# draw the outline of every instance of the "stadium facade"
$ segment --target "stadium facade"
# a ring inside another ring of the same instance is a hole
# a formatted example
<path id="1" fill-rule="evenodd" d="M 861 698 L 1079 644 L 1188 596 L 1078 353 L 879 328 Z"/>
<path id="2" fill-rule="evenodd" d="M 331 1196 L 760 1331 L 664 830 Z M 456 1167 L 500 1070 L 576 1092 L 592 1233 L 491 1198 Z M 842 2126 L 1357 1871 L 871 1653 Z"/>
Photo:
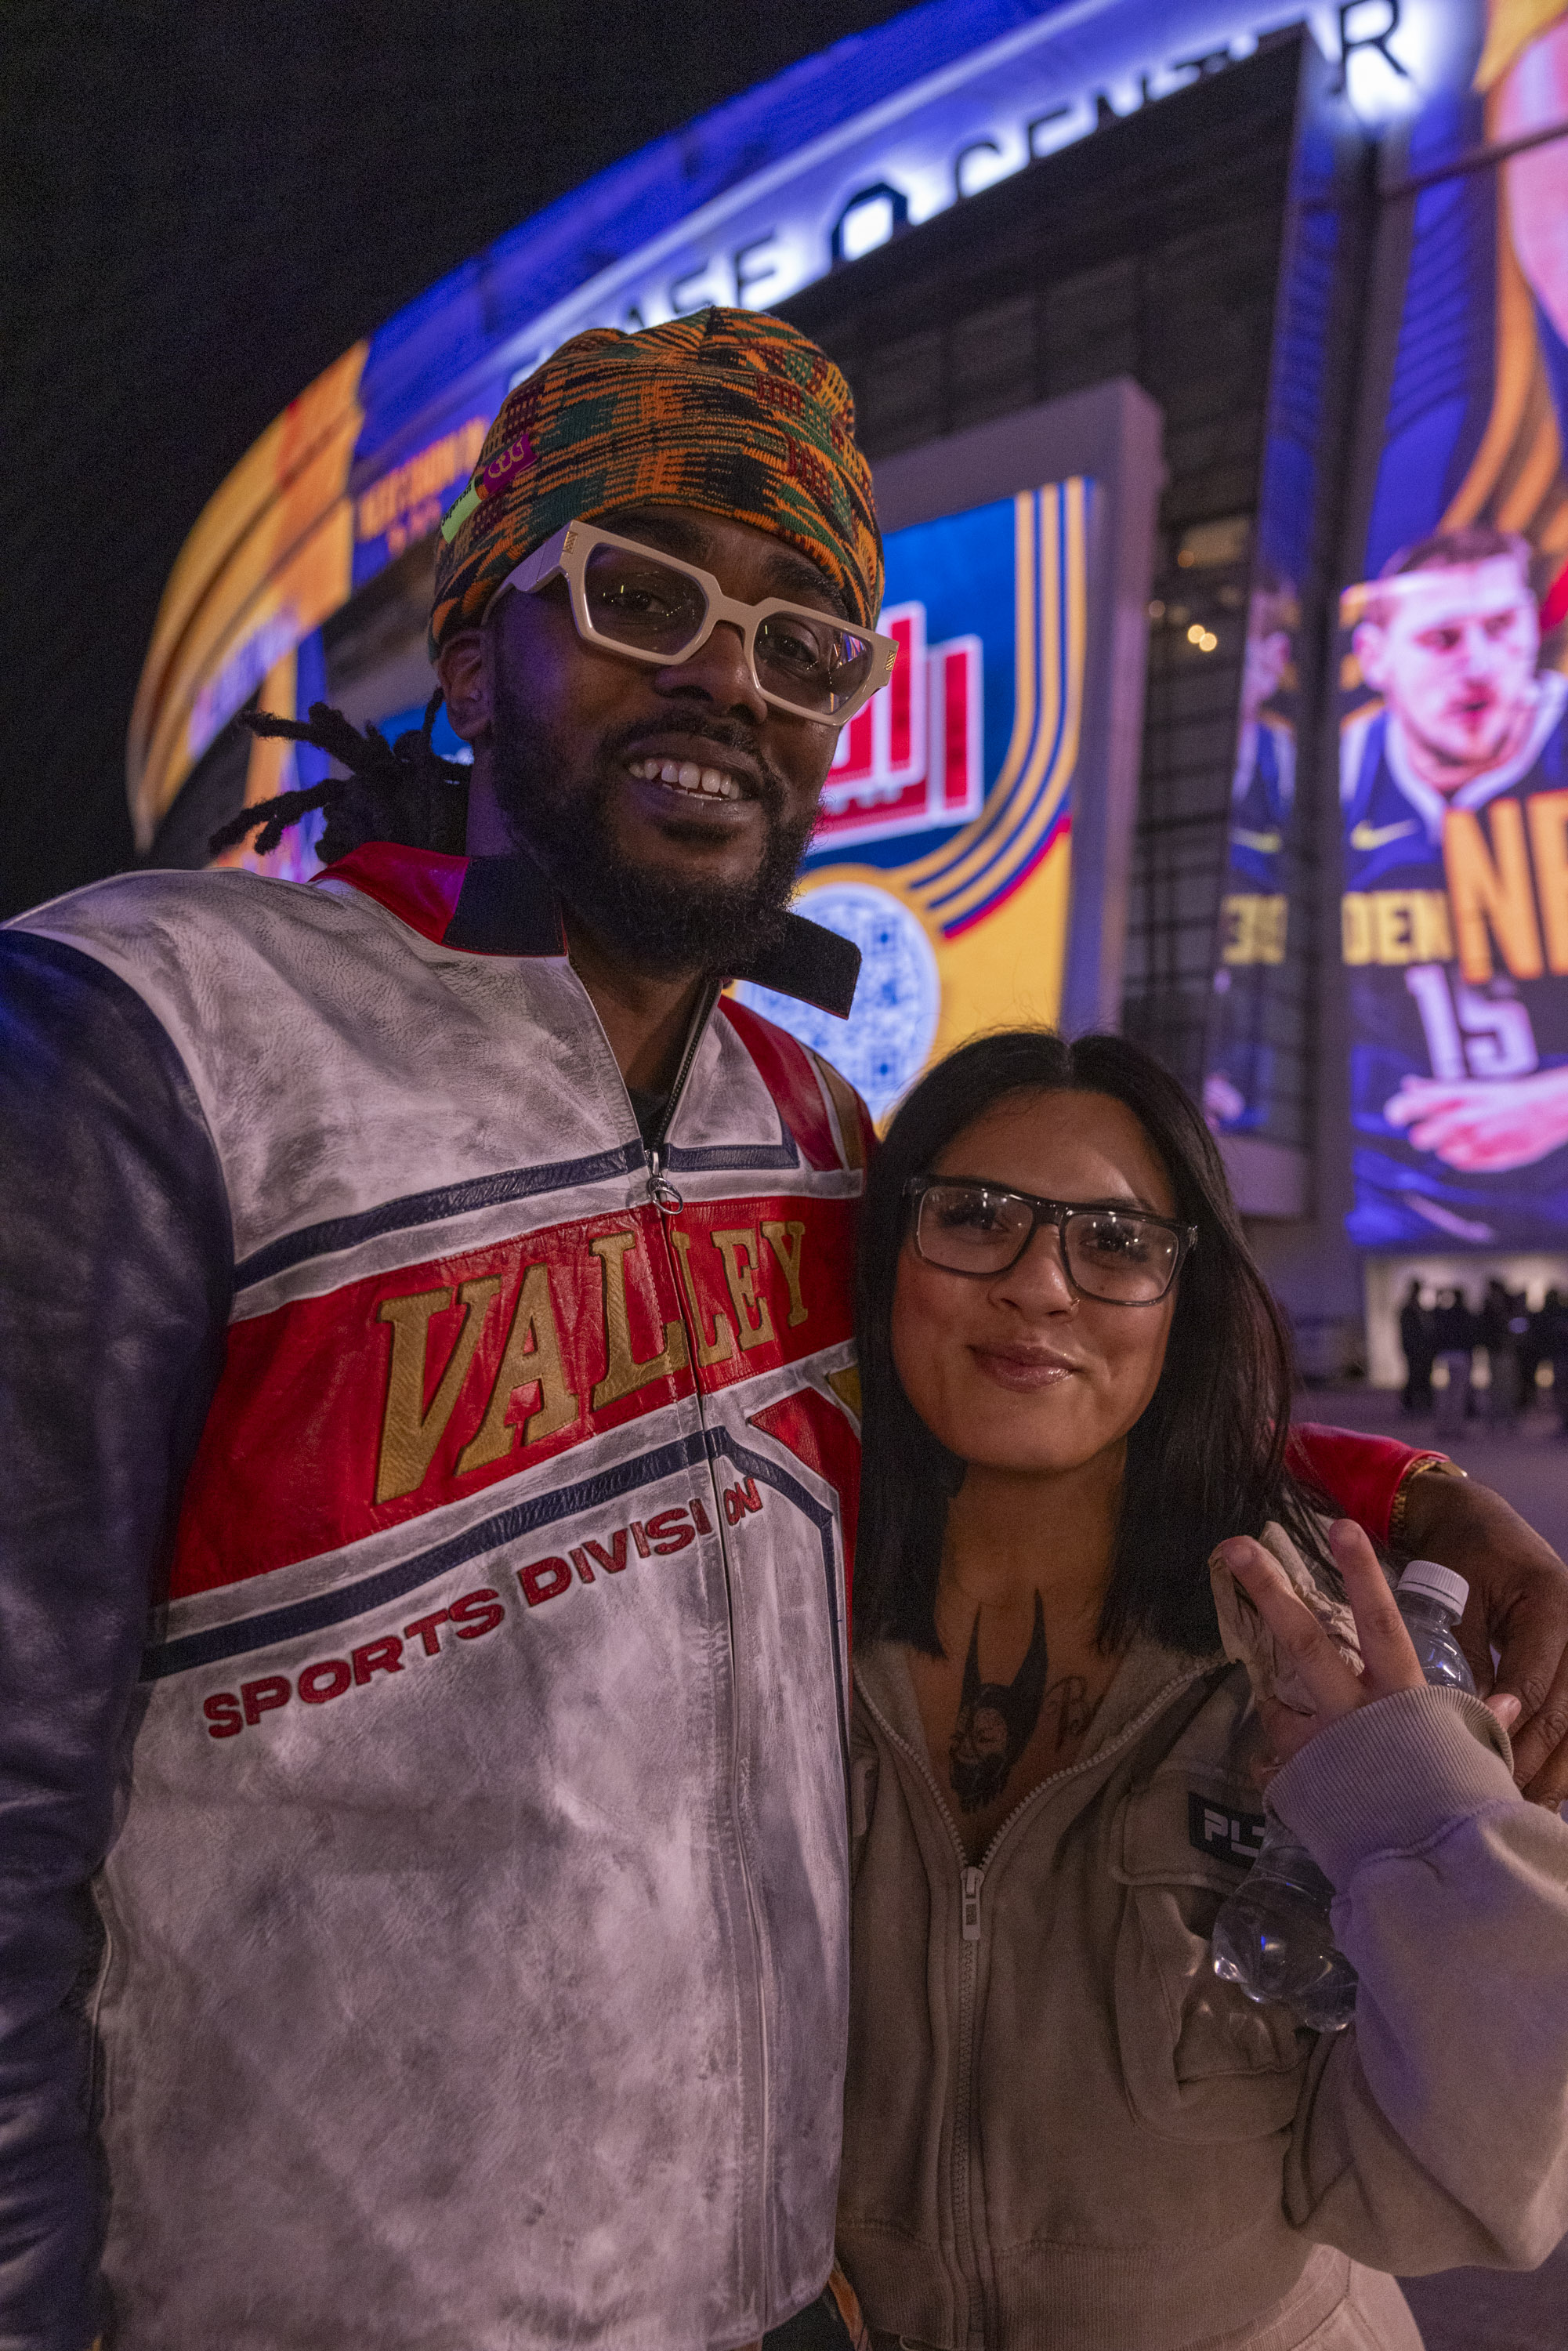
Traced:
<path id="1" fill-rule="evenodd" d="M 818 1039 L 882 1109 L 957 1037 L 1010 1017 L 1121 1023 L 1201 1092 L 1259 1246 L 1315 1370 L 1369 1351 L 1375 1376 L 1394 1374 L 1393 1302 L 1410 1277 L 1568 1285 L 1568 269 L 1550 225 L 1568 207 L 1568 0 L 1361 0 L 1309 13 L 1230 0 L 936 0 L 821 55 L 588 182 L 433 288 L 304 390 L 215 494 L 187 540 L 162 604 L 131 725 L 127 778 L 139 848 L 156 863 L 204 863 L 207 835 L 240 806 L 310 775 L 311 753 L 251 740 L 233 721 L 250 700 L 289 714 L 327 696 L 361 723 L 409 724 L 431 689 L 423 637 L 435 531 L 509 386 L 584 326 L 636 327 L 719 301 L 779 310 L 822 342 L 849 373 L 889 539 L 888 626 L 904 648 L 891 687 L 844 735 L 800 887 L 814 914 L 860 940 L 870 982 L 849 1028 Z M 268 861 L 291 880 L 316 870 L 308 840 Z"/>

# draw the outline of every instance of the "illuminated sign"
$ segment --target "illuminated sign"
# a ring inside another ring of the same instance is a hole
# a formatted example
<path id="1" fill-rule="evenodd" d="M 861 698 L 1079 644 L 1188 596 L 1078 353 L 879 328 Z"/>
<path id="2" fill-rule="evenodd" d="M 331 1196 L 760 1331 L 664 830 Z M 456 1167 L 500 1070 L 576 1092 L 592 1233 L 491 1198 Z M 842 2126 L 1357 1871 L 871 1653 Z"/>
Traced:
<path id="1" fill-rule="evenodd" d="M 477 415 L 438 438 L 373 483 L 356 501 L 357 568 L 361 561 L 357 549 L 368 546 L 378 550 L 382 562 L 397 559 L 408 545 L 434 530 L 455 486 L 471 474 L 479 455 L 490 419 L 486 415 Z"/>
<path id="2" fill-rule="evenodd" d="M 1410 225 L 1379 296 L 1399 329 L 1363 508 L 1363 581 L 1343 600 L 1341 953 L 1349 1008 L 1354 1241 L 1371 1249 L 1562 1248 L 1568 1239 L 1568 251 L 1562 235 L 1568 110 L 1568 0 L 1491 11 L 1484 42 L 1477 22 L 1449 95 L 1414 149 Z M 1502 152 L 1488 168 L 1444 172 L 1490 141 Z"/>
<path id="3" fill-rule="evenodd" d="M 890 534 L 886 543 L 890 620 L 911 657 L 843 736 L 796 901 L 799 911 L 855 940 L 863 960 L 854 1008 L 847 1023 L 747 984 L 737 991 L 758 1009 L 829 1055 L 882 1117 L 932 1059 L 977 1029 L 1011 1020 L 1051 1021 L 1060 1009 L 1067 939 L 1071 817 L 1083 733 L 1092 483 L 1078 477 Z"/>
<path id="4" fill-rule="evenodd" d="M 214 677 L 205 682 L 193 699 L 188 725 L 188 747 L 191 758 L 197 758 L 234 713 L 250 698 L 271 669 L 294 651 L 303 632 L 293 606 L 266 615 L 250 633 L 244 637 Z"/>
<path id="5" fill-rule="evenodd" d="M 837 266 L 855 260 L 1029 165 L 1251 55 L 1270 31 L 1309 21 L 1325 54 L 1341 58 L 1352 106 L 1370 128 L 1413 110 L 1447 42 L 1439 0 L 1347 0 L 1347 5 L 1308 9 L 1174 0 L 1156 16 L 1133 0 L 1083 0 L 1052 8 L 901 91 L 885 104 L 805 146 L 785 169 L 745 181 L 552 307 L 527 330 L 507 381 L 516 383 L 567 337 L 594 324 L 633 329 L 716 304 L 773 308 Z M 977 30 L 988 11 L 970 8 Z"/>
<path id="6" fill-rule="evenodd" d="M 145 849 L 195 757 L 189 720 L 200 695 L 208 716 L 223 705 L 219 674 L 244 674 L 243 645 L 292 601 L 300 631 L 311 630 L 424 529 L 462 470 L 455 458 L 517 377 L 572 332 L 593 324 L 634 327 L 721 302 L 763 308 L 1054 151 L 1233 63 L 1303 11 L 1284 0 L 937 0 L 828 51 L 598 175 L 421 298 L 304 393 L 217 493 L 183 552 L 144 670 L 128 745 L 128 782 L 139 843 Z M 1326 54 L 1341 59 L 1351 100 L 1369 124 L 1419 105 L 1471 11 L 1439 0 L 1350 0 L 1304 12 Z M 307 577 L 283 583 L 282 573 L 303 561 Z"/>
<path id="7" fill-rule="evenodd" d="M 956 823 L 979 811 L 983 789 L 983 643 L 972 632 L 927 647 L 925 604 L 914 601 L 883 609 L 880 629 L 896 639 L 901 650 L 891 682 L 842 732 L 828 779 L 816 839 L 819 845 L 898 836 Z"/>

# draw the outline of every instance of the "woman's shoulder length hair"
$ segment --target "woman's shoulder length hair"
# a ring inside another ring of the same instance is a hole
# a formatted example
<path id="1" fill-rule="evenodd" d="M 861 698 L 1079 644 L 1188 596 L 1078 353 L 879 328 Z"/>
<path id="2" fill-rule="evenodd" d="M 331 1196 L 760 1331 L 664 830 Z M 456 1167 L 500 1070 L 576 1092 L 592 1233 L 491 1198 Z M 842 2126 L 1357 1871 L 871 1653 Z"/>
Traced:
<path id="1" fill-rule="evenodd" d="M 1090 1092 L 1115 1098 L 1135 1115 L 1170 1173 L 1181 1221 L 1197 1228 L 1197 1242 L 1182 1269 L 1162 1376 L 1154 1398 L 1130 1434 L 1113 1568 L 1097 1635 L 1110 1651 L 1141 1633 L 1193 1656 L 1218 1646 L 1207 1562 L 1217 1541 L 1280 1519 L 1323 1568 L 1307 1499 L 1283 1468 L 1293 1382 L 1291 1346 L 1281 1315 L 1248 1249 L 1218 1149 L 1192 1097 L 1146 1050 L 1115 1034 L 1092 1033 L 1070 1041 L 1046 1029 L 1017 1029 L 979 1036 L 930 1071 L 901 1105 L 869 1173 L 860 1235 L 856 1314 L 862 1395 L 863 1462 L 854 1591 L 858 1635 L 896 1639 L 940 1655 L 933 1611 L 948 1502 L 961 1480 L 962 1466 L 919 1421 L 894 1371 L 890 1326 L 897 1264 L 909 1225 L 904 1189 L 910 1177 L 927 1171 L 948 1143 L 1001 1099 L 1021 1093 Z"/>

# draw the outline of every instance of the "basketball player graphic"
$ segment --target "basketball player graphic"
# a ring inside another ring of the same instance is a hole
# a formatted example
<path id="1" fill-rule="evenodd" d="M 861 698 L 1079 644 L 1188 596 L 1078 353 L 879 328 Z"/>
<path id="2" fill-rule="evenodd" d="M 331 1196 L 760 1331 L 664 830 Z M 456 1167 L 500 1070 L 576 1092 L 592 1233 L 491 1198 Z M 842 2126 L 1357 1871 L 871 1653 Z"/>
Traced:
<path id="1" fill-rule="evenodd" d="M 1366 590 L 1353 643 L 1362 676 L 1383 699 L 1357 712 L 1344 728 L 1342 769 L 1345 862 L 1342 942 L 1350 981 L 1356 1196 L 1350 1235 L 1364 1247 L 1427 1243 L 1436 1231 L 1475 1244 L 1561 1241 L 1568 1217 L 1568 678 L 1537 670 L 1541 630 L 1525 541 L 1486 524 L 1441 532 L 1395 556 Z"/>
<path id="2" fill-rule="evenodd" d="M 1271 976 L 1284 961 L 1289 912 L 1284 858 L 1295 799 L 1295 736 L 1288 721 L 1266 707 L 1290 678 L 1299 607 L 1293 588 L 1269 573 L 1261 573 L 1249 600 L 1237 756 L 1231 788 L 1226 888 L 1222 902 L 1216 1011 L 1203 1097 L 1207 1119 L 1215 1133 L 1249 1133 L 1265 1128 L 1270 1113 L 1272 1049 L 1268 1034 Z"/>

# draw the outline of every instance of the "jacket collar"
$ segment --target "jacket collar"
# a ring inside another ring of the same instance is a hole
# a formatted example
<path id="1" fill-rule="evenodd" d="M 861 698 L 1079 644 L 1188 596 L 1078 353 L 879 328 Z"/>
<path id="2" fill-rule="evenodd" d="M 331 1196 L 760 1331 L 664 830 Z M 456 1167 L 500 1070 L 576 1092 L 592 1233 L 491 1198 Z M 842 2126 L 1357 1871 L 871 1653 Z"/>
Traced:
<path id="1" fill-rule="evenodd" d="M 552 886 L 538 865 L 525 854 L 469 858 L 422 850 L 400 843 L 369 841 L 330 864 L 321 877 L 347 883 L 431 942 L 463 952 L 516 956 L 562 956 L 567 952 L 559 909 Z M 852 1007 L 861 959 L 859 948 L 834 933 L 793 914 L 786 915 L 781 935 L 768 951 L 723 977 L 745 980 L 844 1018 Z"/>

